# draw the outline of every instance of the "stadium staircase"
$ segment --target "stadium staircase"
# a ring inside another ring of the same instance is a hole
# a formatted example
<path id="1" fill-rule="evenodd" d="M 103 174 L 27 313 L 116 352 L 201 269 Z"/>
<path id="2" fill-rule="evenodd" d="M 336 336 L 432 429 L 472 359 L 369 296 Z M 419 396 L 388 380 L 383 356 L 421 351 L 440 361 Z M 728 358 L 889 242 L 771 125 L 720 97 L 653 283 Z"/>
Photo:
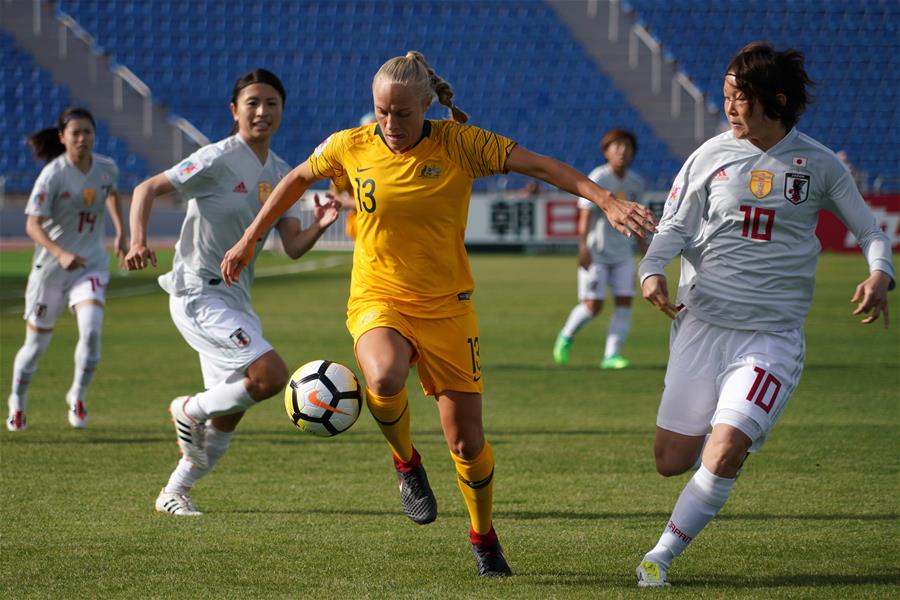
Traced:
<path id="1" fill-rule="evenodd" d="M 122 188 L 129 188 L 150 173 L 166 168 L 209 141 L 185 119 L 170 116 L 166 107 L 154 101 L 147 86 L 124 66 L 116 63 L 96 45 L 94 38 L 72 18 L 58 13 L 54 3 L 37 0 L 0 0 L 0 31 L 8 34 L 3 48 L 5 84 L 26 95 L 33 94 L 33 98 L 4 97 L 2 101 L 16 113 L 22 110 L 18 105 L 24 101 L 31 109 L 24 119 L 16 118 L 17 125 L 27 129 L 13 139 L 11 151 L 2 154 L 24 158 L 16 161 L 16 168 L 5 167 L 2 172 L 13 174 L 5 188 L 15 190 L 28 189 L 36 175 L 35 164 L 22 144 L 25 135 L 44 126 L 51 126 L 62 108 L 76 103 L 90 109 L 98 121 L 98 152 L 104 153 L 106 135 L 113 139 L 112 152 L 123 173 Z M 32 74 L 29 81 L 14 81 L 26 72 Z"/>
<path id="2" fill-rule="evenodd" d="M 709 105 L 701 90 L 677 67 L 677 63 L 664 53 L 660 43 L 640 24 L 635 22 L 634 12 L 617 0 L 546 0 L 590 56 L 622 92 L 659 137 L 672 149 L 673 153 L 684 159 L 705 140 L 722 130 L 723 120 L 717 106 Z"/>

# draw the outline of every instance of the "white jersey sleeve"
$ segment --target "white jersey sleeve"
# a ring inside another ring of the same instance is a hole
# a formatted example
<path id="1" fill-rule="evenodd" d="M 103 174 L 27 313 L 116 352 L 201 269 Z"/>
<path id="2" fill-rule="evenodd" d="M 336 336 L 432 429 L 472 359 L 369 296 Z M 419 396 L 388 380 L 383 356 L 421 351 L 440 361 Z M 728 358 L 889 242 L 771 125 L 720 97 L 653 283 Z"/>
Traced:
<path id="1" fill-rule="evenodd" d="M 843 163 L 834 164 L 829 174 L 833 177 L 827 188 L 827 195 L 830 201 L 830 206 L 826 206 L 841 220 L 856 239 L 867 261 L 870 272 L 881 271 L 889 275 L 892 279 L 891 288 L 893 290 L 896 279 L 891 258 L 890 240 L 879 227 L 876 219 L 862 197 L 851 175 Z"/>

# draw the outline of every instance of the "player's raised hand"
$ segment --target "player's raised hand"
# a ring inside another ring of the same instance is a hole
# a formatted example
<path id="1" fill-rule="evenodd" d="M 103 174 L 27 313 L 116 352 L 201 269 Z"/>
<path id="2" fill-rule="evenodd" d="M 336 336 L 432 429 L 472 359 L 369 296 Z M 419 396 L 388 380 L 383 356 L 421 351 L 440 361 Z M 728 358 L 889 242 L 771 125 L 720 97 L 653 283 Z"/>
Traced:
<path id="1" fill-rule="evenodd" d="M 157 264 L 156 254 L 145 245 L 141 244 L 133 244 L 130 248 L 125 256 L 124 261 L 125 266 L 131 271 L 143 269 L 151 265 L 155 267 Z"/>
<path id="2" fill-rule="evenodd" d="M 884 327 L 889 328 L 889 318 L 887 294 L 891 280 L 890 276 L 881 271 L 874 271 L 869 277 L 858 285 L 850 302 L 858 304 L 852 315 L 868 314 L 861 322 L 865 324 L 870 324 L 877 320 L 880 314 L 884 314 Z"/>
<path id="3" fill-rule="evenodd" d="M 220 264 L 220 268 L 225 284 L 230 285 L 238 281 L 241 271 L 252 261 L 255 250 L 254 244 L 248 243 L 242 238 L 230 249 L 225 254 Z"/>
<path id="4" fill-rule="evenodd" d="M 649 208 L 638 203 L 620 199 L 609 193 L 609 201 L 603 209 L 611 225 L 619 232 L 629 237 L 634 234 L 644 239 L 647 234 L 656 233 L 656 221 Z"/>
<path id="5" fill-rule="evenodd" d="M 337 198 L 330 194 L 326 195 L 326 200 L 323 204 L 318 194 L 315 194 L 313 212 L 316 221 L 321 229 L 325 229 L 336 221 L 339 216 L 342 205 Z"/>
<path id="6" fill-rule="evenodd" d="M 677 314 L 679 309 L 670 302 L 667 287 L 667 281 L 665 276 L 659 275 L 651 275 L 644 280 L 642 284 L 642 292 L 644 298 L 663 312 L 670 318 L 674 319 Z"/>

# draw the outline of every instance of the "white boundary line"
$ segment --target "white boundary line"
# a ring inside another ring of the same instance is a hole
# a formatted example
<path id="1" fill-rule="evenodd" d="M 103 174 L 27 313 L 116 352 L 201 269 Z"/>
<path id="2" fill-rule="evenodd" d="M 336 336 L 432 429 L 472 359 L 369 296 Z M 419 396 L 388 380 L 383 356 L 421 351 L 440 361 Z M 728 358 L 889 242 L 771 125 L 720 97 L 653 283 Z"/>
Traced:
<path id="1" fill-rule="evenodd" d="M 256 272 L 255 279 L 264 279 L 284 275 L 312 272 L 351 263 L 349 256 L 333 256 L 325 258 L 303 261 L 292 264 L 261 269 Z M 112 290 L 107 294 L 107 298 L 119 298 L 132 297 L 157 293 L 165 293 L 157 283 L 126 288 L 121 290 Z M 24 303 L 5 308 L 0 314 L 11 314 L 23 312 Z"/>

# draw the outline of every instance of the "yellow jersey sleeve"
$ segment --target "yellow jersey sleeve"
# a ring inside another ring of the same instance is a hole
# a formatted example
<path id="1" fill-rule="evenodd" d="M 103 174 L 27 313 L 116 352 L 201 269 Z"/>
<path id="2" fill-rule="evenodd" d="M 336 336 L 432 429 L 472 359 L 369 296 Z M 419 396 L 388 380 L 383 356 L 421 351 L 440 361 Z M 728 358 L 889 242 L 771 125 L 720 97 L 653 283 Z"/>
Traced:
<path id="1" fill-rule="evenodd" d="M 349 130 L 344 130 L 333 134 L 320 143 L 309 157 L 307 162 L 314 176 L 321 179 L 331 178 L 339 190 L 346 187 L 345 179 L 344 158 L 347 143 L 346 139 Z"/>
<path id="2" fill-rule="evenodd" d="M 510 153 L 516 147 L 517 143 L 505 137 L 477 127 L 465 125 L 452 121 L 432 121 L 432 126 L 435 130 L 436 135 L 451 161 L 473 178 L 483 177 L 508 172 L 506 164 Z"/>

